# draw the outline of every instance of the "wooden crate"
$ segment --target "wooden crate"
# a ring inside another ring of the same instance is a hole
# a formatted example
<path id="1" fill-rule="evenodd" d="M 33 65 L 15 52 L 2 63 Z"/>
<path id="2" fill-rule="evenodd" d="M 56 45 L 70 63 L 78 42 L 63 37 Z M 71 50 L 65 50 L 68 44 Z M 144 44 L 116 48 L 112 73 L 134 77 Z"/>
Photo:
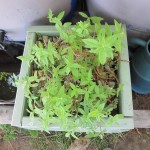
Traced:
<path id="1" fill-rule="evenodd" d="M 134 128 L 150 128 L 150 110 L 134 110 Z M 0 105 L 0 124 L 11 124 L 12 119 L 13 107 L 13 106 Z"/>
<path id="2" fill-rule="evenodd" d="M 150 128 L 150 110 L 134 110 L 134 127 L 137 128 Z"/>
<path id="3" fill-rule="evenodd" d="M 130 74 L 128 53 L 127 38 L 125 37 L 123 42 L 124 42 L 125 47 L 123 51 L 123 53 L 121 57 L 123 60 L 128 60 L 126 61 L 121 61 L 120 65 L 119 74 L 119 78 L 122 84 L 124 82 L 124 86 L 122 90 L 120 95 L 119 108 L 119 113 L 122 113 L 124 116 L 124 118 L 119 120 L 117 124 L 115 124 L 109 127 L 104 127 L 104 126 L 100 129 L 96 130 L 98 131 L 104 128 L 105 129 L 110 133 L 115 133 L 120 132 L 127 131 L 134 128 L 133 117 L 133 107 L 132 100 L 131 83 Z M 13 115 L 11 124 L 14 126 L 30 129 L 34 129 L 39 130 L 41 129 L 41 125 L 38 118 L 35 118 L 34 122 L 32 123 L 29 117 L 30 116 L 26 116 L 26 100 L 24 96 L 24 89 L 20 86 L 17 91 L 16 101 L 15 103 Z M 28 30 L 26 42 L 25 46 L 24 55 L 27 55 L 31 53 L 31 51 L 32 47 L 36 40 L 36 35 L 39 33 L 44 35 L 58 36 L 58 33 L 54 27 L 55 26 L 35 26 L 37 27 L 32 27 Z M 20 76 L 21 77 L 23 77 L 29 74 L 29 72 L 30 68 L 23 62 L 21 67 Z M 60 125 L 51 125 L 48 130 L 55 131 L 59 131 L 61 130 L 59 126 Z M 77 131 L 87 131 L 83 129 L 82 129 L 81 128 Z M 124 28 L 125 30 L 125 25 Z"/>

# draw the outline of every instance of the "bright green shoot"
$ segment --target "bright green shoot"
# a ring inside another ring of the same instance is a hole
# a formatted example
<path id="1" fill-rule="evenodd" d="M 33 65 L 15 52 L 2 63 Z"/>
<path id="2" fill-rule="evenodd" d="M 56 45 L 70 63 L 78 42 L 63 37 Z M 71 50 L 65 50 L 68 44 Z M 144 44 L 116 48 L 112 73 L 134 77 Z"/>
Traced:
<path id="1" fill-rule="evenodd" d="M 20 79 L 18 83 L 24 87 L 25 93 L 25 97 L 27 98 L 29 107 L 28 110 L 32 119 L 34 119 L 34 116 L 38 116 L 43 126 L 43 130 L 48 131 L 49 124 L 60 124 L 61 129 L 67 132 L 66 137 L 71 135 L 75 137 L 75 133 L 79 127 L 88 129 L 89 137 L 99 135 L 101 134 L 95 134 L 95 130 L 99 128 L 99 124 L 107 126 L 115 122 L 124 116 L 120 114 L 113 115 L 111 111 L 116 110 L 118 103 L 118 99 L 119 93 L 122 88 L 117 78 L 116 69 L 118 64 L 117 60 L 123 48 L 122 42 L 124 35 L 122 28 L 122 25 L 115 20 L 115 25 L 113 29 L 106 23 L 105 25 L 101 25 L 102 18 L 98 17 L 88 17 L 85 13 L 80 13 L 81 16 L 85 18 L 85 21 L 81 21 L 72 27 L 70 22 L 64 23 L 61 22 L 64 16 L 64 12 L 62 12 L 55 17 L 50 9 L 48 17 L 50 22 L 54 24 L 59 33 L 59 37 L 55 37 L 54 41 L 51 36 L 46 44 L 42 40 L 32 47 L 32 53 L 29 55 L 20 57 L 21 60 L 25 61 L 28 65 L 32 64 L 31 75 Z"/>

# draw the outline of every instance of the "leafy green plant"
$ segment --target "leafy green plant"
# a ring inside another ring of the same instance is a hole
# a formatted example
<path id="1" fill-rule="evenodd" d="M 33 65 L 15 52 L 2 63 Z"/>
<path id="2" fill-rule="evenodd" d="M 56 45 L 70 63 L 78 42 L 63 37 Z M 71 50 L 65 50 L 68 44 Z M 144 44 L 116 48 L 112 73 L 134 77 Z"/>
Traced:
<path id="1" fill-rule="evenodd" d="M 6 81 L 11 74 L 11 73 L 4 72 L 0 72 L 0 80 L 5 80 Z"/>
<path id="2" fill-rule="evenodd" d="M 35 138 L 37 138 L 39 134 L 40 133 L 36 130 L 29 130 L 30 135 Z"/>
<path id="3" fill-rule="evenodd" d="M 9 125 L 0 125 L 0 131 L 1 129 L 4 133 L 3 140 L 6 141 L 12 140 L 16 138 L 16 134 L 14 129 Z"/>
<path id="4" fill-rule="evenodd" d="M 20 59 L 28 64 L 32 64 L 31 75 L 18 80 L 17 83 L 23 85 L 25 92 L 25 96 L 27 100 L 29 108 L 28 109 L 31 118 L 34 119 L 34 116 L 38 116 L 43 126 L 43 130 L 48 131 L 48 126 L 51 124 L 60 124 L 61 128 L 67 132 L 66 135 L 67 137 L 71 136 L 76 137 L 74 133 L 78 130 L 78 127 L 85 128 L 87 129 L 89 134 L 88 137 L 99 135 L 94 131 L 100 127 L 100 124 L 107 126 L 112 124 L 124 116 L 120 114 L 113 115 L 113 111 L 117 109 L 118 99 L 119 93 L 122 87 L 119 83 L 116 73 L 120 54 L 122 50 L 122 39 L 124 36 L 124 32 L 120 23 L 116 22 L 113 30 L 107 23 L 103 26 L 101 24 L 102 17 L 89 17 L 83 13 L 79 13 L 87 20 L 78 22 L 76 25 L 72 26 L 70 22 L 62 24 L 61 20 L 64 16 L 64 12 L 62 12 L 55 18 L 51 10 L 49 12 L 49 18 L 50 22 L 55 24 L 55 28 L 59 31 L 59 37 L 47 37 L 48 41 L 45 41 L 42 35 L 38 35 L 37 43 L 33 46 L 31 54 L 27 56 L 21 56 Z"/>

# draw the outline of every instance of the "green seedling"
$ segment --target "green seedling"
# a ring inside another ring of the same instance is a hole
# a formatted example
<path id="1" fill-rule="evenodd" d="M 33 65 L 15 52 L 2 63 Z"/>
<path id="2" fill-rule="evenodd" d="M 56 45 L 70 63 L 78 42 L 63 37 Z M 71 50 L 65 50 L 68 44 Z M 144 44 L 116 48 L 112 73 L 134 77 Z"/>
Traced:
<path id="1" fill-rule="evenodd" d="M 60 124 L 60 127 L 67 132 L 66 137 L 72 136 L 76 138 L 75 133 L 79 127 L 88 129 L 88 137 L 102 136 L 104 134 L 95 133 L 95 130 L 99 128 L 100 124 L 107 126 L 117 122 L 117 120 L 123 117 L 121 114 L 112 115 L 112 111 L 116 109 L 118 104 L 118 96 L 123 85 L 119 85 L 119 81 L 116 74 L 118 63 L 117 59 L 122 51 L 123 44 L 121 43 L 124 36 L 124 32 L 122 29 L 122 25 L 116 21 L 115 22 L 114 30 L 106 23 L 103 27 L 101 24 L 102 18 L 98 17 L 89 17 L 83 13 L 79 14 L 87 20 L 81 21 L 72 27 L 70 22 L 62 24 L 61 20 L 64 16 L 64 12 L 62 12 L 55 18 L 51 10 L 48 15 L 50 22 L 55 24 L 55 26 L 59 33 L 59 37 L 55 37 L 54 41 L 51 36 L 46 45 L 42 41 L 32 47 L 32 53 L 29 55 L 20 57 L 20 59 L 28 64 L 32 65 L 32 72 L 30 76 L 27 76 L 18 80 L 18 84 L 24 87 L 25 92 L 25 96 L 28 102 L 28 111 L 32 120 L 36 116 L 38 116 L 43 126 L 42 130 L 48 131 L 49 124 Z"/>

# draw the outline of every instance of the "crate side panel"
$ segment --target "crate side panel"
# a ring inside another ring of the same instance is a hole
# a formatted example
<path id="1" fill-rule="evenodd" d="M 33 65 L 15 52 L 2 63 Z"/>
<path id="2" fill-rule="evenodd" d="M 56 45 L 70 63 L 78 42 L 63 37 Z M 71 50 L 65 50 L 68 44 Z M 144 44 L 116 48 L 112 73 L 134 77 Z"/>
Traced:
<path id="1" fill-rule="evenodd" d="M 130 72 L 129 61 L 128 48 L 126 32 L 125 33 L 125 37 L 123 41 L 124 47 L 123 51 L 122 52 L 121 57 L 120 66 L 118 74 L 119 74 L 120 83 L 124 84 L 123 85 L 123 87 L 120 93 L 120 97 L 119 106 L 120 113 L 121 113 L 125 116 L 133 116 L 133 105 L 132 98 L 131 81 Z M 123 28 L 124 26 L 124 31 L 126 31 L 126 29 L 124 25 Z"/>
<path id="2" fill-rule="evenodd" d="M 102 125 L 98 125 L 101 127 L 95 130 L 97 132 L 101 132 L 102 130 L 106 130 L 106 133 L 118 133 L 131 130 L 132 129 L 134 129 L 134 125 L 133 120 L 132 118 L 125 118 L 121 119 L 116 123 L 111 126 L 107 127 L 106 127 Z M 23 117 L 22 122 L 22 127 L 26 129 L 36 130 L 40 130 L 44 129 L 42 127 L 41 121 L 40 123 L 38 116 L 36 119 L 35 117 L 33 123 L 29 117 Z M 65 130 L 61 129 L 59 124 L 53 124 L 49 126 L 49 131 L 63 131 Z M 84 128 L 80 127 L 75 131 L 78 132 L 88 132 L 88 130 Z"/>
<path id="3" fill-rule="evenodd" d="M 11 121 L 12 126 L 19 126 L 17 127 L 21 126 L 21 122 L 24 111 L 25 100 L 24 93 L 24 88 L 22 86 L 18 86 L 17 91 L 15 102 L 14 109 L 13 113 L 12 122 Z M 34 33 L 28 33 L 27 35 L 26 42 L 24 50 L 24 54 L 23 55 L 25 56 L 29 54 L 30 54 L 31 50 L 32 47 L 35 42 L 36 34 Z M 29 66 L 27 66 L 25 62 L 22 62 L 21 67 L 19 78 L 25 77 L 25 76 L 29 74 L 29 68 L 30 70 Z"/>
<path id="4" fill-rule="evenodd" d="M 31 33 L 34 32 L 38 34 L 46 35 L 51 36 L 58 36 L 59 34 L 60 33 L 56 30 L 55 26 L 32 26 L 28 29 L 27 33 L 28 31 L 30 33 L 31 31 Z"/>

